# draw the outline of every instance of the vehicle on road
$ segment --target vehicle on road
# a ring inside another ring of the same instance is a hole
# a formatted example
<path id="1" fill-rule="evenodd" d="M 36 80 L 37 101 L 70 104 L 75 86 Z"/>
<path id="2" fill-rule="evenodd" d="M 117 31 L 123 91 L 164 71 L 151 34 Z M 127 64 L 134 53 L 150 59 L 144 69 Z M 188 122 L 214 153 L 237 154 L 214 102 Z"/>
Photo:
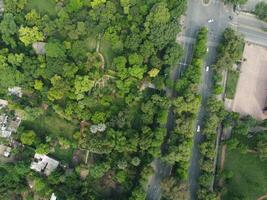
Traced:
<path id="1" fill-rule="evenodd" d="M 209 18 L 208 23 L 210 23 L 214 22 L 214 19 L 210 19 Z"/>
<path id="2" fill-rule="evenodd" d="M 209 48 L 207 47 L 206 51 L 209 52 Z"/>
<path id="3" fill-rule="evenodd" d="M 209 66 L 206 66 L 206 72 L 210 71 L 209 70 Z"/>
<path id="4" fill-rule="evenodd" d="M 199 134 L 200 130 L 200 125 L 198 125 L 197 127 L 197 131 Z"/>

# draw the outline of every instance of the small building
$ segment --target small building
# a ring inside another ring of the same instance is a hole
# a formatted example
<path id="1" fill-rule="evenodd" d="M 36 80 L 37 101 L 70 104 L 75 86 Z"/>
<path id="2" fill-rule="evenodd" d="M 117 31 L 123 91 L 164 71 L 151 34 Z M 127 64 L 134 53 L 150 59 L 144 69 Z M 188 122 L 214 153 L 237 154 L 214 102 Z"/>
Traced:
<path id="1" fill-rule="evenodd" d="M 59 162 L 45 155 L 39 154 L 36 153 L 34 157 L 33 163 L 32 161 L 30 168 L 32 168 L 31 169 L 44 174 L 47 176 L 48 176 L 58 167 L 59 163 Z"/>
<path id="2" fill-rule="evenodd" d="M 10 147 L 3 145 L 0 144 L 0 156 L 3 156 L 7 158 L 10 156 L 11 152 L 11 147 Z"/>

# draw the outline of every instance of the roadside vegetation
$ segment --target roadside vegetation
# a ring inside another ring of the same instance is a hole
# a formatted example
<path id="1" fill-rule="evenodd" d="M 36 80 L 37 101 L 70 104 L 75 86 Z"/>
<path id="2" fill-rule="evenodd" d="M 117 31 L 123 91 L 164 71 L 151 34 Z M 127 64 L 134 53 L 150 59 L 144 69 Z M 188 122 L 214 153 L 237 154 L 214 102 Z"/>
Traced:
<path id="1" fill-rule="evenodd" d="M 262 122 L 258 122 L 250 117 L 241 118 L 240 119 L 236 113 L 236 117 L 227 119 L 225 125 L 232 127 L 232 131 L 231 138 L 223 142 L 227 145 L 227 151 L 224 171 L 220 175 L 222 183 L 221 188 L 220 187 L 224 199 L 229 199 L 229 197 L 237 199 L 242 199 L 246 198 L 251 199 L 257 199 L 261 196 L 266 195 L 267 175 L 267 171 L 265 166 L 267 159 L 267 144 L 266 131 L 264 131 L 266 120 Z"/>
<path id="2" fill-rule="evenodd" d="M 180 97 L 174 102 L 170 102 L 164 94 L 170 69 L 176 66 L 182 54 L 182 48 L 175 43 L 176 35 L 180 30 L 179 19 L 186 7 L 186 1 L 166 0 L 141 1 L 115 0 L 108 1 L 102 0 L 68 0 L 64 1 L 52 0 L 45 1 L 29 0 L 4 0 L 5 8 L 0 24 L 1 47 L 0 52 L 0 98 L 9 100 L 9 106 L 21 114 L 22 120 L 21 126 L 13 137 L 19 143 L 24 144 L 13 150 L 16 158 L 14 163 L 0 164 L 0 192 L 1 200 L 14 199 L 49 199 L 54 192 L 59 199 L 70 200 L 107 199 L 120 199 L 145 200 L 148 178 L 154 172 L 149 163 L 157 157 L 161 157 L 161 146 L 166 135 L 166 125 L 169 106 L 173 105 L 177 106 L 177 126 L 180 131 L 171 141 L 170 150 L 164 159 L 175 164 L 177 171 L 176 181 L 186 178 L 192 130 L 200 99 L 197 88 L 200 79 L 202 48 L 196 51 L 201 55 L 195 56 L 194 62 L 184 74 L 179 86 L 176 86 Z M 30 170 L 30 164 L 35 153 L 44 154 L 58 160 L 60 164 L 56 171 L 47 177 Z M 21 86 L 23 94 L 21 98 L 7 94 L 8 87 Z M 206 40 L 206 30 L 202 29 L 199 40 Z M 104 56 L 105 65 L 102 59 L 99 54 Z M 39 49 L 33 48 L 38 43 Z M 99 52 L 96 51 L 99 43 Z M 180 158 L 174 157 L 180 154 Z M 190 132 L 187 137 L 188 128 Z"/>
<path id="3" fill-rule="evenodd" d="M 233 99 L 234 99 L 235 94 L 238 80 L 239 76 L 239 71 L 237 71 L 233 69 L 229 70 L 228 69 L 227 78 L 225 93 L 226 98 Z"/>
<path id="4" fill-rule="evenodd" d="M 180 77 L 175 84 L 176 97 L 172 100 L 172 107 L 175 119 L 175 125 L 173 131 L 171 132 L 167 142 L 168 143 L 166 152 L 163 152 L 163 160 L 167 162 L 168 164 L 173 165 L 172 172 L 172 176 L 163 181 L 162 184 L 163 196 L 168 199 L 186 199 L 188 192 L 188 187 L 187 183 L 188 179 L 188 169 L 190 161 L 193 137 L 195 130 L 195 123 L 201 100 L 199 92 L 199 86 L 201 82 L 201 74 L 203 70 L 204 61 L 207 51 L 207 36 L 208 30 L 204 26 L 198 31 L 192 62 L 186 69 L 182 70 Z"/>
<path id="5" fill-rule="evenodd" d="M 227 113 L 225 109 L 222 101 L 218 100 L 218 96 L 225 90 L 222 86 L 223 79 L 222 75 L 225 70 L 232 68 L 233 64 L 241 59 L 243 51 L 244 45 L 244 39 L 235 32 L 234 30 L 227 28 L 223 34 L 221 43 L 218 48 L 218 55 L 216 63 L 212 66 L 213 76 L 213 89 L 212 96 L 208 99 L 207 104 L 204 108 L 205 108 L 206 114 L 202 131 L 203 137 L 201 142 L 199 146 L 201 156 L 200 163 L 201 174 L 199 178 L 199 188 L 197 196 L 199 200 L 211 200 L 217 198 L 217 191 L 215 191 L 213 187 L 215 175 L 215 161 L 217 155 L 216 148 L 216 140 L 218 135 L 221 130 L 221 125 L 225 119 L 229 118 L 233 115 L 231 113 Z"/>
<path id="6" fill-rule="evenodd" d="M 267 22 L 267 3 L 262 1 L 263 2 L 259 2 L 255 7 L 255 11 L 254 11 L 256 15 L 259 19 L 264 21 Z"/>

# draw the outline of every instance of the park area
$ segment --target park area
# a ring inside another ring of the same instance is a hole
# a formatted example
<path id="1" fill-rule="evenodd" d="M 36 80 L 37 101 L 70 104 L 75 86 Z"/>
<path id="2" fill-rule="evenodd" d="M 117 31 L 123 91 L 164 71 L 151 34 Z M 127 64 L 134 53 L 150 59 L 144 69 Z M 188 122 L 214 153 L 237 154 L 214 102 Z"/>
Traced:
<path id="1" fill-rule="evenodd" d="M 240 73 L 239 77 L 232 107 L 232 110 L 239 113 L 244 116 L 246 115 L 250 115 L 254 118 L 258 120 L 262 120 L 267 118 L 267 116 L 263 114 L 263 108 L 265 107 L 265 103 L 267 95 L 267 48 L 266 48 L 252 44 L 246 44 L 245 47 L 243 57 L 245 60 L 241 66 Z M 236 78 L 233 77 L 231 81 L 234 82 Z M 232 95 L 232 92 L 229 93 Z"/>
<path id="2" fill-rule="evenodd" d="M 240 149 L 234 149 L 236 150 L 227 151 L 226 155 L 226 159 L 224 169 L 229 172 L 232 173 L 232 177 L 225 182 L 226 192 L 223 196 L 222 200 L 239 199 L 252 200 L 256 200 L 267 193 L 267 161 L 261 161 L 257 154 L 249 152 L 245 153 L 241 153 Z"/>

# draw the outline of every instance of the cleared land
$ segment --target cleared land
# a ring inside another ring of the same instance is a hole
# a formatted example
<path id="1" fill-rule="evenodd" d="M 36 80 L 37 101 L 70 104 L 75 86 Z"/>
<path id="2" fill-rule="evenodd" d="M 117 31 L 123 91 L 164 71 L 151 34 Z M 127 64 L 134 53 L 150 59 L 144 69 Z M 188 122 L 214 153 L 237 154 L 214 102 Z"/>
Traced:
<path id="1" fill-rule="evenodd" d="M 250 115 L 258 120 L 262 120 L 267 118 L 263 113 L 262 110 L 264 107 L 267 94 L 267 48 L 262 47 L 252 44 L 246 44 L 243 57 L 247 60 L 243 63 L 241 67 L 241 71 L 236 90 L 236 94 L 234 100 L 233 106 L 232 110 L 239 113 L 242 115 Z"/>

